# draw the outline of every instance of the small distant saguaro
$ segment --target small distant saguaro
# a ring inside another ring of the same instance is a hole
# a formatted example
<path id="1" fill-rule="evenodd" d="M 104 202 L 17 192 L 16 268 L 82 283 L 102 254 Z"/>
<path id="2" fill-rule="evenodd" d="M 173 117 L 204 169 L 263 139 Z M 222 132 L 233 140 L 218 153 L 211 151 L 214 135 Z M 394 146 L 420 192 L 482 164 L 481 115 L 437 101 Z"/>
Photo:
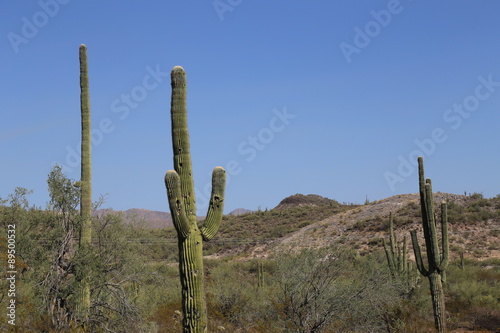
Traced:
<path id="1" fill-rule="evenodd" d="M 406 274 L 408 270 L 407 259 L 407 244 L 406 237 L 404 237 L 403 242 L 403 249 L 400 248 L 395 235 L 394 230 L 393 215 L 391 211 L 389 218 L 389 247 L 386 243 L 385 239 L 383 239 L 383 244 L 385 251 L 388 263 L 392 276 L 401 275 Z"/>

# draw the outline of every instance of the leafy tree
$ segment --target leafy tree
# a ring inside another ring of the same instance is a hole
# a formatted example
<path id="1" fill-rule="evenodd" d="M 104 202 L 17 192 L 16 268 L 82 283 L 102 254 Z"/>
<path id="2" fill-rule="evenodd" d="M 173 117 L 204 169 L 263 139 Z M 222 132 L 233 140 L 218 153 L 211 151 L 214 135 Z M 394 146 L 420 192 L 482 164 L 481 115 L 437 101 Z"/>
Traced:
<path id="1" fill-rule="evenodd" d="M 40 284 L 40 296 L 43 300 L 46 312 L 54 328 L 58 331 L 66 331 L 74 328 L 74 306 L 73 302 L 74 288 L 74 261 L 76 241 L 75 234 L 78 227 L 79 217 L 77 208 L 80 201 L 79 190 L 74 186 L 72 181 L 63 174 L 62 169 L 59 165 L 54 165 L 47 180 L 50 199 L 47 210 L 51 215 L 54 222 L 45 234 L 47 238 L 47 242 L 54 245 L 46 249 L 49 254 L 49 269 L 44 269 L 45 273 Z"/>
<path id="2" fill-rule="evenodd" d="M 49 203 L 50 210 L 56 219 L 59 238 L 57 250 L 52 252 L 51 268 L 42 283 L 45 288 L 45 303 L 54 327 L 62 332 L 74 329 L 76 310 L 78 306 L 76 296 L 79 281 L 84 273 L 79 269 L 85 262 L 85 269 L 90 272 L 89 281 L 92 302 L 90 303 L 88 329 L 93 332 L 129 331 L 141 323 L 137 307 L 133 301 L 145 276 L 144 262 L 136 254 L 136 243 L 128 241 L 138 233 L 132 226 L 125 226 L 120 214 L 104 214 L 93 216 L 94 234 L 91 247 L 86 252 L 78 251 L 77 236 L 82 220 L 78 210 L 80 202 L 80 189 L 72 185 L 73 181 L 65 177 L 60 167 L 55 165 L 48 177 L 49 192 L 51 199 Z M 103 196 L 93 205 L 96 210 L 104 201 Z"/>

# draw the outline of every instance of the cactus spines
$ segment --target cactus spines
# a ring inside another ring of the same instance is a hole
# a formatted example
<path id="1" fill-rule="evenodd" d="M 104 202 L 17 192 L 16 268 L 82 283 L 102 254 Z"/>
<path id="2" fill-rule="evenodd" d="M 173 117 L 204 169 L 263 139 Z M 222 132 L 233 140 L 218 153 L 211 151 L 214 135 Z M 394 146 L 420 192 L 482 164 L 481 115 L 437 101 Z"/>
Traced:
<path id="1" fill-rule="evenodd" d="M 225 170 L 221 167 L 215 167 L 212 174 L 212 192 L 207 214 L 203 226 L 199 229 L 196 217 L 196 204 L 190 152 L 189 135 L 187 123 L 186 94 L 186 74 L 182 67 L 176 65 L 171 72 L 172 95 L 171 100 L 171 117 L 174 169 L 166 172 L 165 179 L 168 199 L 174 225 L 178 235 L 179 255 L 179 265 L 182 294 L 183 326 L 184 332 L 207 332 L 207 313 L 204 286 L 204 277 L 202 245 L 204 240 L 208 241 L 214 237 L 218 230 L 222 219 L 225 187 Z"/>
<path id="2" fill-rule="evenodd" d="M 423 262 L 422 257 L 415 230 L 411 230 L 412 243 L 418 270 L 421 274 L 429 279 L 435 322 L 435 326 L 438 332 L 446 332 L 446 326 L 444 294 L 442 283 L 445 281 L 445 273 L 448 263 L 449 255 L 447 209 L 446 201 L 441 203 L 441 233 L 442 237 L 441 246 L 441 254 L 439 250 L 439 244 L 437 236 L 431 180 L 424 178 L 424 174 L 423 157 L 418 157 L 420 197 L 424 236 L 428 262 L 428 268 L 426 269 Z"/>
<path id="3" fill-rule="evenodd" d="M 77 302 L 77 309 L 80 319 L 85 327 L 90 311 L 90 287 L 88 267 L 85 263 L 85 259 L 91 246 L 91 222 L 92 198 L 91 175 L 91 139 L 90 108 L 89 85 L 87 61 L 87 50 L 86 46 L 82 44 L 79 48 L 80 74 L 80 83 L 81 93 L 80 97 L 81 107 L 81 128 L 82 132 L 81 153 L 81 178 L 78 184 L 81 191 L 80 213 L 81 217 L 81 225 L 79 237 L 79 252 L 81 259 L 77 268 L 80 273 L 78 279 L 79 287 L 79 294 Z"/>

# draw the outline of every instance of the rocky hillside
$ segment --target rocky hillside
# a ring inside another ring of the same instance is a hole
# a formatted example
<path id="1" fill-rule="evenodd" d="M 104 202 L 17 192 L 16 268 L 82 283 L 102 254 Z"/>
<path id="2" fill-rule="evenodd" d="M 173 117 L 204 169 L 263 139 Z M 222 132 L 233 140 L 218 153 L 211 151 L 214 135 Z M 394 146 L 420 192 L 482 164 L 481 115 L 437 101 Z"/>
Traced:
<path id="1" fill-rule="evenodd" d="M 213 240 L 204 244 L 205 254 L 214 256 L 263 257 L 270 255 L 274 251 L 288 251 L 308 247 L 321 247 L 336 243 L 355 248 L 361 254 L 382 250 L 382 238 L 388 238 L 388 218 L 391 211 L 394 216 L 394 228 L 397 237 L 401 242 L 406 235 L 410 256 L 412 256 L 409 231 L 415 229 L 422 238 L 422 227 L 418 194 L 408 194 L 398 195 L 365 205 L 343 205 L 333 200 L 316 195 L 296 194 L 283 199 L 274 209 L 254 212 L 241 210 L 224 216 L 219 232 Z M 471 196 L 441 193 L 434 193 L 436 204 L 444 200 L 448 201 L 449 232 L 452 259 L 463 251 L 467 257 L 481 258 L 500 257 L 500 197 L 485 200 L 479 193 Z M 151 237 L 160 237 L 162 241 L 172 245 L 172 254 L 176 251 L 175 246 L 177 237 L 171 221 L 170 214 L 139 209 L 132 209 L 121 213 L 128 223 L 142 224 L 150 229 L 158 229 Z"/>
<path id="2" fill-rule="evenodd" d="M 314 207 L 326 206 L 339 205 L 335 200 L 330 199 L 317 195 L 312 194 L 306 195 L 300 194 L 296 194 L 283 199 L 274 209 L 280 210 L 289 208 L 305 206 Z"/>
<path id="3" fill-rule="evenodd" d="M 423 238 L 422 231 L 420 207 L 418 194 L 406 194 L 395 196 L 335 214 L 311 224 L 268 244 L 256 246 L 250 253 L 256 256 L 265 255 L 271 251 L 278 250 L 290 251 L 305 247 L 320 247 L 335 243 L 350 245 L 358 250 L 361 254 L 369 252 L 381 247 L 381 238 L 388 238 L 388 219 L 390 212 L 394 214 L 394 226 L 397 239 L 402 240 L 406 236 L 411 249 L 409 231 L 413 229 L 417 230 L 419 237 Z M 448 211 L 450 246 L 453 256 L 457 256 L 462 251 L 468 256 L 479 258 L 500 257 L 500 198 L 485 199 L 480 195 L 469 196 L 441 193 L 435 193 L 434 197 L 437 204 L 445 199 L 448 203 Z"/>

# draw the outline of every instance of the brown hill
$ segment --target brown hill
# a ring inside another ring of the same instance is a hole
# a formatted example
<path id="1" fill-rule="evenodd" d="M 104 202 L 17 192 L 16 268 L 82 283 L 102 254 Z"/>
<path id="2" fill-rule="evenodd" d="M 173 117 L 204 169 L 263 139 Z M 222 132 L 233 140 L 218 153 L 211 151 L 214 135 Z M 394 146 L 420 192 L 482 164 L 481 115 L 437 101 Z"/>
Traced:
<path id="1" fill-rule="evenodd" d="M 296 194 L 282 200 L 277 207 L 268 211 L 246 212 L 239 215 L 228 214 L 224 216 L 219 232 L 215 238 L 204 245 L 205 255 L 249 257 L 267 256 L 274 251 L 288 251 L 308 247 L 320 247 L 335 243 L 355 248 L 361 254 L 382 250 L 382 238 L 388 238 L 388 216 L 391 211 L 394 215 L 394 225 L 396 236 L 401 241 L 406 235 L 410 257 L 412 254 L 409 231 L 415 229 L 421 238 L 422 232 L 419 198 L 418 194 L 406 194 L 398 195 L 365 205 L 342 205 L 335 201 L 321 196 Z M 457 257 L 460 252 L 464 252 L 466 256 L 482 259 L 487 258 L 500 258 L 500 197 L 485 200 L 479 193 L 470 196 L 442 193 L 434 193 L 436 204 L 445 199 L 449 204 L 448 209 L 450 247 L 452 259 Z M 140 209 L 132 209 L 121 213 L 128 223 L 142 224 L 149 229 L 167 228 L 160 232 L 164 241 L 175 243 L 176 233 L 172 226 L 171 214 Z"/>
<path id="2" fill-rule="evenodd" d="M 330 206 L 339 204 L 335 200 L 329 199 L 318 195 L 312 194 L 305 195 L 301 194 L 294 194 L 282 200 L 274 209 L 285 209 L 293 207 L 308 206 L 318 207 L 323 206 L 330 205 Z"/>
<path id="3" fill-rule="evenodd" d="M 396 236 L 401 241 L 406 235 L 410 256 L 412 255 L 409 233 L 412 229 L 416 229 L 419 237 L 423 238 L 418 194 L 402 194 L 368 204 L 341 211 L 297 229 L 278 238 L 257 244 L 251 248 L 246 247 L 245 255 L 252 256 L 265 256 L 274 251 L 288 251 L 306 247 L 322 247 L 334 243 L 338 243 L 354 247 L 361 254 L 381 249 L 381 238 L 388 238 L 388 218 L 390 211 L 395 215 L 394 224 Z M 434 193 L 436 203 L 446 200 L 448 204 L 449 233 L 451 257 L 455 259 L 462 250 L 467 256 L 481 259 L 495 257 L 500 258 L 500 198 L 486 199 L 477 194 L 470 196 L 442 193 Z M 311 205 L 301 206 L 302 210 L 310 215 L 321 208 Z M 282 221 L 279 225 L 287 225 L 287 221 Z M 264 213 L 260 219 L 266 218 Z M 259 225 L 258 220 L 253 223 Z M 278 219 L 283 217 L 274 216 Z M 271 211 L 265 214 L 272 214 Z"/>

